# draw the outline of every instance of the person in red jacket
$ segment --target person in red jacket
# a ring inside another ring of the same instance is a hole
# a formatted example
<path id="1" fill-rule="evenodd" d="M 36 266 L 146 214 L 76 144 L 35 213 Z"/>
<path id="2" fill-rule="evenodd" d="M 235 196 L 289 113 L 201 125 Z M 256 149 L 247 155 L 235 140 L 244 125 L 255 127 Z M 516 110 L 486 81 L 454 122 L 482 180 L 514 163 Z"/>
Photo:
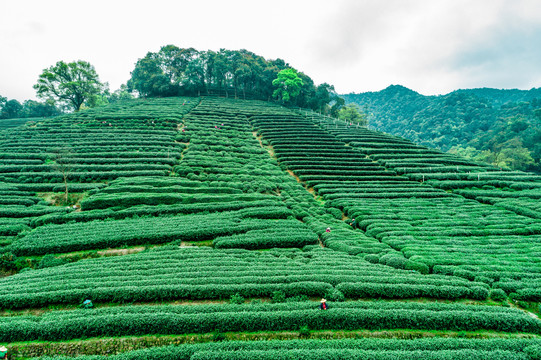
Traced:
<path id="1" fill-rule="evenodd" d="M 322 298 L 320 302 L 320 304 L 319 309 L 322 310 L 327 310 L 328 308 L 327 304 L 326 303 L 326 299 Z"/>

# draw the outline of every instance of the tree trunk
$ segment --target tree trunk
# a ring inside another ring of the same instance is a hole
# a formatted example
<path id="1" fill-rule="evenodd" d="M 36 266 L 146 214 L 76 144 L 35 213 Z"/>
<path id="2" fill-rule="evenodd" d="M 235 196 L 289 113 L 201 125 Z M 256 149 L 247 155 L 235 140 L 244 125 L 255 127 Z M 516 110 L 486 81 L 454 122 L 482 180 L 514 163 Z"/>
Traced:
<path id="1" fill-rule="evenodd" d="M 63 177 L 64 177 L 65 191 L 65 201 L 67 205 L 68 202 L 68 187 L 67 178 L 67 174 L 64 174 Z"/>

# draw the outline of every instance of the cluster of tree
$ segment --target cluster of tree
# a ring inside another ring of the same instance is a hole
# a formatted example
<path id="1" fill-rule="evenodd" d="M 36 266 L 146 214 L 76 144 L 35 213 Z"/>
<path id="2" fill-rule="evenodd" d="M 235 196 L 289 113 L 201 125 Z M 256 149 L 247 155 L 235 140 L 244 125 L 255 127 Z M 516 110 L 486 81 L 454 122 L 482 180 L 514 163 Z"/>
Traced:
<path id="1" fill-rule="evenodd" d="M 371 126 L 378 130 L 407 138 L 417 143 L 462 155 L 466 157 L 487 162 L 503 168 L 541 172 L 541 88 L 526 91 L 522 90 L 475 89 L 467 90 L 458 90 L 442 96 L 425 96 L 401 86 L 394 85 L 378 92 L 371 92 L 343 95 L 345 102 L 357 104 L 367 113 Z"/>
<path id="2" fill-rule="evenodd" d="M 212 95 L 249 99 L 275 100 L 285 105 L 304 107 L 335 116 L 345 103 L 336 93 L 333 86 L 326 83 L 316 86 L 309 76 L 291 67 L 283 59 L 269 60 L 246 50 L 198 51 L 192 48 L 179 48 L 173 45 L 162 46 L 157 53 L 148 52 L 144 58 L 138 60 L 128 82 L 112 94 L 107 83 L 102 83 L 94 67 L 90 63 L 80 60 L 68 63 L 61 61 L 43 71 L 34 87 L 39 98 L 44 99 L 46 103 L 68 111 L 73 110 L 77 111 L 85 107 L 94 107 L 121 100 L 133 98 L 134 92 L 143 97 L 191 96 Z"/>
<path id="3" fill-rule="evenodd" d="M 135 97 L 128 90 L 127 85 L 123 84 L 119 89 L 111 93 L 107 83 L 101 83 L 95 69 L 90 63 L 81 60 L 68 63 L 61 61 L 43 71 L 34 87 L 37 91 L 37 96 L 44 101 L 26 100 L 22 104 L 14 99 L 9 100 L 5 97 L 0 96 L 0 119 L 44 117 L 56 116 L 64 112 L 103 105 L 121 100 L 131 99 Z"/>
<path id="4" fill-rule="evenodd" d="M 338 119 L 343 120 L 348 123 L 353 124 L 358 124 L 362 126 L 368 126 L 368 118 L 366 114 L 355 104 L 351 103 L 347 105 L 342 107 L 341 107 L 337 114 Z"/>
<path id="5" fill-rule="evenodd" d="M 14 99 L 10 99 L 0 96 L 0 119 L 24 118 L 45 117 L 54 116 L 59 115 L 61 111 L 51 101 L 40 102 L 32 100 L 27 100 L 22 103 Z"/>
<path id="6" fill-rule="evenodd" d="M 138 60 L 127 85 L 130 91 L 136 91 L 140 96 L 147 97 L 216 95 L 246 99 L 276 100 L 284 104 L 312 109 L 322 112 L 330 111 L 329 103 L 336 103 L 338 98 L 332 86 L 326 83 L 316 86 L 309 76 L 293 68 L 282 59 L 269 60 L 246 50 L 199 51 L 192 48 L 182 48 L 172 45 L 163 46 L 157 53 L 148 52 L 145 57 Z"/>

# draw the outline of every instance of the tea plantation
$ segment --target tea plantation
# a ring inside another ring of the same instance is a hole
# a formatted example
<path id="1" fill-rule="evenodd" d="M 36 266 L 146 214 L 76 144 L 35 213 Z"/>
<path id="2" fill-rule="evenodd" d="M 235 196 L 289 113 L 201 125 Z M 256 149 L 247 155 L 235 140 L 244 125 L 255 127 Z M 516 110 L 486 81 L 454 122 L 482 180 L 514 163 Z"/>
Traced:
<path id="1" fill-rule="evenodd" d="M 12 358 L 86 359 L 541 359 L 541 322 L 538 317 L 541 292 L 541 177 L 472 162 L 395 137 L 300 109 L 287 108 L 261 101 L 186 97 L 134 100 L 0 129 L 0 263 L 4 275 L 0 280 L 0 342 L 8 346 Z M 328 310 L 319 310 L 320 299 L 327 298 Z M 89 310 L 80 307 L 87 298 L 95 306 Z"/>

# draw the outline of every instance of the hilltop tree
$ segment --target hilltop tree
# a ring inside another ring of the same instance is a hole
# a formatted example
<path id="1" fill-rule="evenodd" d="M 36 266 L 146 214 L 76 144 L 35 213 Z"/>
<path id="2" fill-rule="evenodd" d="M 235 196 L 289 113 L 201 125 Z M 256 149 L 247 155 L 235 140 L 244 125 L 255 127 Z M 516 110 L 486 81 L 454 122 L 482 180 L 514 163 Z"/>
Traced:
<path id="1" fill-rule="evenodd" d="M 292 68 L 282 59 L 268 60 L 245 49 L 237 50 L 220 49 L 219 51 L 198 51 L 192 48 L 183 49 L 172 45 L 165 45 L 157 52 L 148 52 L 144 58 L 138 60 L 127 84 L 129 92 L 137 91 L 140 96 L 147 97 L 186 96 L 215 95 L 257 99 L 271 101 L 274 92 L 281 102 L 326 112 L 328 102 L 333 100 L 334 88 L 327 84 L 316 86 L 310 77 Z M 292 72 L 296 74 L 291 80 L 294 84 L 286 83 L 285 75 Z M 279 72 L 286 69 L 290 70 L 278 77 Z M 281 85 L 272 86 L 275 79 L 279 85 L 283 81 Z"/>
<path id="2" fill-rule="evenodd" d="M 368 121 L 367 116 L 361 111 L 357 105 L 353 104 L 349 104 L 339 110 L 338 114 L 338 118 L 345 121 L 349 123 L 353 123 L 358 124 L 362 126 L 368 126 Z"/>
<path id="3" fill-rule="evenodd" d="M 6 100 L 4 101 L 0 101 L 0 118 L 6 119 L 11 118 L 22 117 L 21 110 L 22 112 L 23 107 L 18 101 L 14 99 L 8 100 L 6 98 L 2 98 Z"/>
<path id="4" fill-rule="evenodd" d="M 39 117 L 46 117 L 59 115 L 60 111 L 50 101 L 40 102 L 33 100 L 25 100 L 23 104 L 14 99 L 9 100 L 5 97 L 0 96 L 0 119 L 20 118 Z"/>
<path id="5" fill-rule="evenodd" d="M 300 94 L 301 88 L 303 84 L 303 80 L 299 77 L 295 69 L 290 68 L 288 69 L 281 70 L 278 74 L 276 79 L 272 81 L 272 85 L 276 88 L 273 93 L 273 97 L 283 102 L 283 103 L 287 103 Z"/>
<path id="6" fill-rule="evenodd" d="M 23 104 L 22 114 L 24 118 L 33 117 L 49 117 L 59 115 L 60 113 L 59 109 L 50 101 L 40 102 L 32 100 L 26 100 Z"/>
<path id="7" fill-rule="evenodd" d="M 37 91 L 38 98 L 48 99 L 65 104 L 77 111 L 78 111 L 84 102 L 93 96 L 100 93 L 105 86 L 100 82 L 94 67 L 89 63 L 84 61 L 78 60 L 79 61 L 67 63 L 60 61 L 55 65 L 43 70 L 43 71 L 34 87 Z"/>

